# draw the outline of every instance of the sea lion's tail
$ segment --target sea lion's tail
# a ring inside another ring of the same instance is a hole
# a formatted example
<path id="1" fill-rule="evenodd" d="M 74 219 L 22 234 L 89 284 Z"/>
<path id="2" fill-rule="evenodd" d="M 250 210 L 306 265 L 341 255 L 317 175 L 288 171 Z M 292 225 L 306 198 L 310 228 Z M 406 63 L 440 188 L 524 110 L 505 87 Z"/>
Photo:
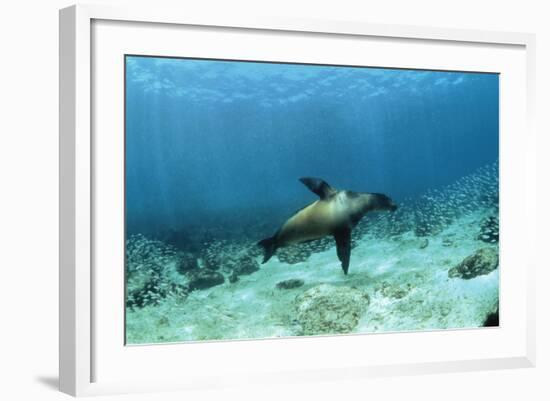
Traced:
<path id="1" fill-rule="evenodd" d="M 256 244 L 262 247 L 264 251 L 264 258 L 262 262 L 262 264 L 266 263 L 273 255 L 277 248 L 276 240 L 276 236 L 272 236 L 272 237 L 267 238 L 260 241 Z"/>

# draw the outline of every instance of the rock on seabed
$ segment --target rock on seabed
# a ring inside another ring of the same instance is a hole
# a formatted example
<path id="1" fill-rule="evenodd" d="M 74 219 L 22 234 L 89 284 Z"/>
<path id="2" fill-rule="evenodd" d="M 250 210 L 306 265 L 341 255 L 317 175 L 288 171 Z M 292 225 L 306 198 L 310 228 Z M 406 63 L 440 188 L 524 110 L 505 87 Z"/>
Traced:
<path id="1" fill-rule="evenodd" d="M 185 274 L 190 271 L 197 269 L 198 267 L 197 259 L 192 254 L 188 253 L 180 253 L 179 256 L 176 267 L 177 271 L 181 274 Z"/>
<path id="2" fill-rule="evenodd" d="M 349 333 L 356 327 L 360 318 L 366 310 L 369 304 L 369 297 L 367 293 L 352 287 L 339 287 L 326 284 L 323 284 L 312 288 L 300 295 L 296 297 L 295 306 L 297 314 L 296 318 L 303 331 L 299 334 L 308 335 Z"/>
<path id="3" fill-rule="evenodd" d="M 459 264 L 449 270 L 448 275 L 451 278 L 471 279 L 480 275 L 485 275 L 496 269 L 499 263 L 498 252 L 496 248 L 485 248 L 479 249 L 473 254 L 467 257 Z"/>
<path id="4" fill-rule="evenodd" d="M 298 288 L 304 285 L 304 281 L 301 279 L 289 279 L 277 283 L 276 286 L 277 289 L 285 290 Z"/>
<path id="5" fill-rule="evenodd" d="M 223 275 L 219 272 L 213 271 L 206 269 L 200 269 L 192 271 L 188 276 L 189 280 L 188 286 L 190 290 L 197 290 L 206 289 L 218 285 L 223 284 L 225 280 Z"/>

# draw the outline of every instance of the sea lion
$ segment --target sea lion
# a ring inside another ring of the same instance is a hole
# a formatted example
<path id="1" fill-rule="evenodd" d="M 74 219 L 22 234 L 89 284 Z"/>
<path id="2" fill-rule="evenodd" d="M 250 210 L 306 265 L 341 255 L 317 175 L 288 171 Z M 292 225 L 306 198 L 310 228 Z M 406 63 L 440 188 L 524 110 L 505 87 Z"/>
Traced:
<path id="1" fill-rule="evenodd" d="M 306 177 L 299 180 L 321 198 L 303 208 L 289 218 L 273 236 L 262 240 L 257 243 L 264 249 L 264 256 L 262 264 L 267 262 L 273 255 L 278 248 L 292 244 L 306 242 L 322 238 L 328 235 L 333 235 L 335 239 L 337 248 L 337 255 L 341 263 L 344 274 L 348 274 L 351 248 L 351 231 L 366 213 L 377 210 L 388 210 L 393 211 L 398 208 L 389 197 L 383 194 L 371 193 L 360 193 L 347 190 L 337 190 L 321 179 L 317 178 Z"/>

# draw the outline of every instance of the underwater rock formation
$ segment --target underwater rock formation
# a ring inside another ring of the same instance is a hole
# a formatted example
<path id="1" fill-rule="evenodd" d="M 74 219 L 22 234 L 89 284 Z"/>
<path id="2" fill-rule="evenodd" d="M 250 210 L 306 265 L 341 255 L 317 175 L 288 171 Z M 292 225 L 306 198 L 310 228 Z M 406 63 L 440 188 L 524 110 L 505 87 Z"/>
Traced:
<path id="1" fill-rule="evenodd" d="M 498 309 L 494 312 L 492 312 L 488 314 L 483 324 L 483 327 L 498 327 L 499 325 L 499 309 Z"/>
<path id="2" fill-rule="evenodd" d="M 304 285 L 304 281 L 300 279 L 289 279 L 277 283 L 276 286 L 277 289 L 293 289 L 298 288 Z"/>
<path id="3" fill-rule="evenodd" d="M 198 268 L 198 265 L 196 257 L 189 253 L 178 253 L 179 259 L 177 263 L 177 271 L 181 274 L 185 274 L 189 271 L 190 271 L 194 270 Z"/>
<path id="4" fill-rule="evenodd" d="M 297 314 L 296 319 L 301 327 L 301 334 L 306 335 L 344 333 L 349 333 L 356 327 L 361 316 L 366 310 L 369 304 L 369 298 L 368 294 L 358 289 L 351 287 L 338 287 L 326 284 L 323 284 L 312 288 L 295 298 L 295 307 Z"/>
<path id="5" fill-rule="evenodd" d="M 233 283 L 237 281 L 239 276 L 251 274 L 259 270 L 259 263 L 253 258 L 249 256 L 243 256 L 237 260 L 233 269 L 229 277 L 229 281 Z"/>
<path id="6" fill-rule="evenodd" d="M 221 273 L 214 271 L 206 269 L 199 269 L 189 273 L 187 276 L 189 280 L 188 286 L 189 290 L 198 290 L 210 288 L 224 283 L 225 279 Z"/>
<path id="7" fill-rule="evenodd" d="M 482 241 L 487 243 L 491 243 L 493 244 L 499 242 L 499 220 L 498 215 L 489 216 L 482 221 L 479 234 L 477 238 Z"/>
<path id="8" fill-rule="evenodd" d="M 489 273 L 497 268 L 499 262 L 497 249 L 490 247 L 477 250 L 474 254 L 467 257 L 460 263 L 448 271 L 448 276 L 451 278 L 471 279 L 480 275 L 484 275 Z"/>
<path id="9" fill-rule="evenodd" d="M 237 259 L 237 264 L 233 270 L 233 274 L 242 275 L 248 275 L 258 271 L 260 267 L 258 262 L 252 257 L 245 256 Z"/>

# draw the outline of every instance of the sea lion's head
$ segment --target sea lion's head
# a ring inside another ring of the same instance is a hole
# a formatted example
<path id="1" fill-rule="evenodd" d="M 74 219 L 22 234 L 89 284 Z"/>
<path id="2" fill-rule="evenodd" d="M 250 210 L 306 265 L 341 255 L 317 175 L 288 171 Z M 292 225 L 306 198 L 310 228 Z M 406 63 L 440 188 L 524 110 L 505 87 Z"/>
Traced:
<path id="1" fill-rule="evenodd" d="M 349 213 L 354 224 L 358 222 L 366 213 L 373 211 L 394 211 L 397 209 L 397 205 L 387 195 L 376 193 L 364 193 L 349 191 L 345 191 L 345 195 L 346 203 Z"/>
<path id="2" fill-rule="evenodd" d="M 369 210 L 386 211 L 393 211 L 397 210 L 397 206 L 390 197 L 384 194 L 375 193 L 371 193 L 367 195 L 369 195 L 368 204 Z"/>

